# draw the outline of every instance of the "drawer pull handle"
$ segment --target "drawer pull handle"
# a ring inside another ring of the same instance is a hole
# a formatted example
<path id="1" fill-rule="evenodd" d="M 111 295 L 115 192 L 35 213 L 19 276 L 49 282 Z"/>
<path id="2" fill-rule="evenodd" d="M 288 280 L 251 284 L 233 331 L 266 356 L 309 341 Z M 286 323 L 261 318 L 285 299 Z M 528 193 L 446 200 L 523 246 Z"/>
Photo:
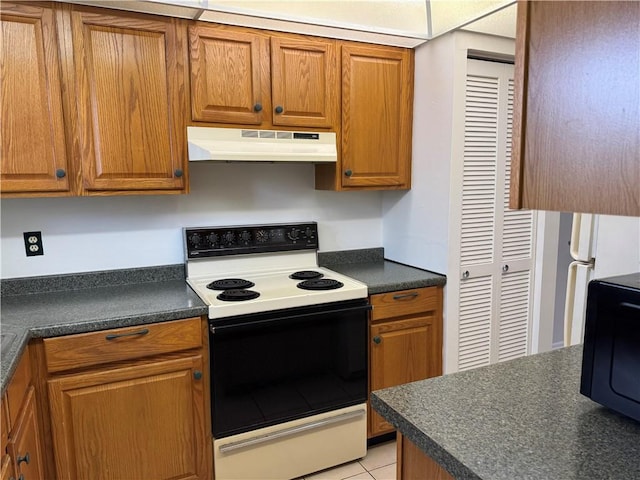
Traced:
<path id="1" fill-rule="evenodd" d="M 414 298 L 418 296 L 418 294 L 417 292 L 414 292 L 406 294 L 402 294 L 394 295 L 393 298 L 395 300 L 400 300 L 405 299 Z"/>
<path id="2" fill-rule="evenodd" d="M 108 334 L 105 338 L 110 341 L 113 340 L 123 337 L 134 336 L 141 336 L 145 335 L 149 333 L 149 330 L 145 328 L 145 329 L 140 330 L 135 332 L 119 334 Z"/>
<path id="3" fill-rule="evenodd" d="M 28 451 L 24 456 L 18 456 L 17 459 L 17 464 L 18 466 L 23 462 L 29 465 L 30 461 L 30 455 Z"/>

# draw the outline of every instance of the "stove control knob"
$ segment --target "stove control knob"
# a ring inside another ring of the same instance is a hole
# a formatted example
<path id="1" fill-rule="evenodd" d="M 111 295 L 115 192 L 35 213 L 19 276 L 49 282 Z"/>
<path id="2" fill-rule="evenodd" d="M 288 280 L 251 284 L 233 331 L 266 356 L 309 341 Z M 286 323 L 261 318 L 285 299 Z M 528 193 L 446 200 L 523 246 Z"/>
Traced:
<path id="1" fill-rule="evenodd" d="M 251 234 L 249 231 L 245 230 L 240 233 L 240 241 L 244 246 L 250 245 L 251 241 Z"/>
<path id="2" fill-rule="evenodd" d="M 258 230 L 255 234 L 256 242 L 259 243 L 265 243 L 268 241 L 269 237 L 268 231 L 264 230 Z"/>
<path id="3" fill-rule="evenodd" d="M 290 232 L 288 234 L 288 238 L 294 242 L 298 240 L 299 239 L 300 231 L 300 230 L 296 228 L 292 228 Z"/>
<path id="4" fill-rule="evenodd" d="M 316 236 L 313 234 L 315 234 L 314 230 L 310 227 L 307 227 L 304 233 L 304 236 L 308 239 L 312 239 Z"/>
<path id="5" fill-rule="evenodd" d="M 207 236 L 207 239 L 212 246 L 213 246 L 217 244 L 219 240 L 219 235 L 213 232 Z"/>
<path id="6" fill-rule="evenodd" d="M 202 241 L 202 237 L 197 233 L 193 233 L 189 238 L 189 240 L 192 246 L 196 248 L 199 247 Z"/>
<path id="7" fill-rule="evenodd" d="M 234 244 L 236 239 L 235 234 L 233 231 L 227 231 L 227 232 L 223 234 L 223 242 L 226 246 L 230 246 Z"/>

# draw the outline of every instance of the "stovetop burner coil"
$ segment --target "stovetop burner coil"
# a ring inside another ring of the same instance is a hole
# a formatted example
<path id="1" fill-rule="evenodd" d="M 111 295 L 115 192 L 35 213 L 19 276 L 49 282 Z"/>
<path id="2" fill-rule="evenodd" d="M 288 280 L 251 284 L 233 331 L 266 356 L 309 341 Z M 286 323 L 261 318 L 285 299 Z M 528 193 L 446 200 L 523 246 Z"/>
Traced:
<path id="1" fill-rule="evenodd" d="M 323 277 L 323 273 L 311 270 L 304 270 L 302 271 L 298 271 L 291 274 L 289 278 L 297 280 L 306 280 L 319 278 Z"/>
<path id="2" fill-rule="evenodd" d="M 252 282 L 247 280 L 235 278 L 231 278 L 225 279 L 216 280 L 208 284 L 206 288 L 213 290 L 221 290 L 242 289 L 252 288 L 255 284 Z"/>
<path id="3" fill-rule="evenodd" d="M 242 301 L 251 300 L 259 297 L 260 293 L 255 291 L 244 289 L 232 289 L 230 290 L 225 290 L 216 297 L 218 299 L 222 301 Z"/>
<path id="4" fill-rule="evenodd" d="M 315 279 L 303 281 L 297 284 L 297 287 L 302 289 L 309 290 L 328 290 L 337 289 L 343 287 L 343 283 L 333 279 L 323 278 L 318 278 L 320 279 Z"/>

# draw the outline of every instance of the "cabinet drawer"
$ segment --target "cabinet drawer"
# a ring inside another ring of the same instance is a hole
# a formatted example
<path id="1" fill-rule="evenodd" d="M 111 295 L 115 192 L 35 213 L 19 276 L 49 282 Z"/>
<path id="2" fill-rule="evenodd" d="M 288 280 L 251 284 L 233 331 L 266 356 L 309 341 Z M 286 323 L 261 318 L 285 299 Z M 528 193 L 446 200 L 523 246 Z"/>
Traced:
<path id="1" fill-rule="evenodd" d="M 373 321 L 435 310 L 439 307 L 439 287 L 426 287 L 424 288 L 419 288 L 373 295 L 371 297 L 371 303 L 373 308 L 371 317 Z"/>
<path id="2" fill-rule="evenodd" d="M 119 361 L 132 360 L 153 355 L 162 354 L 195 348 L 202 347 L 201 322 L 200 318 L 192 318 L 176 321 L 136 326 L 47 339 L 43 341 L 48 372 L 57 372 L 66 370 Z"/>

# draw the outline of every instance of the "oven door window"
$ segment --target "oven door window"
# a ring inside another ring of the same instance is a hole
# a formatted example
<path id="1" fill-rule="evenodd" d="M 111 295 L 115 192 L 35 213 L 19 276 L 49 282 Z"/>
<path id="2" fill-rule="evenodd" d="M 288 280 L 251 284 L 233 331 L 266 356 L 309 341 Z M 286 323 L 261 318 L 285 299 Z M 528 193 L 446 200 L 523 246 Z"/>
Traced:
<path id="1" fill-rule="evenodd" d="M 367 395 L 367 313 L 370 308 L 365 300 L 357 303 L 348 302 L 248 316 L 225 323 L 217 321 L 210 336 L 212 384 L 212 416 L 214 437 L 219 438 L 339 408 L 365 402 Z"/>

